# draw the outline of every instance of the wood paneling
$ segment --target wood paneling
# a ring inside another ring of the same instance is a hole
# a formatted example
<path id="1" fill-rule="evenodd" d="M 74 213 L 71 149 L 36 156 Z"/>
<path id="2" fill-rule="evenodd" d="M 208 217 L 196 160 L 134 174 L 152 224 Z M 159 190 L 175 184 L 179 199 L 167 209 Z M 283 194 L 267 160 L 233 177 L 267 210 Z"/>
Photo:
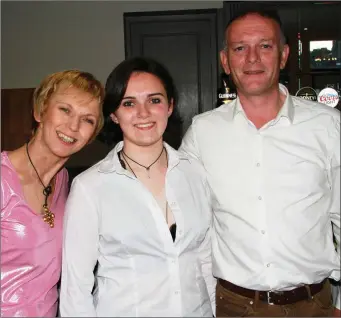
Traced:
<path id="1" fill-rule="evenodd" d="M 34 88 L 25 88 L 21 89 L 2 89 L 1 92 L 1 151 L 6 150 L 13 150 L 21 146 L 30 138 L 33 120 L 32 111 L 32 100 Z"/>

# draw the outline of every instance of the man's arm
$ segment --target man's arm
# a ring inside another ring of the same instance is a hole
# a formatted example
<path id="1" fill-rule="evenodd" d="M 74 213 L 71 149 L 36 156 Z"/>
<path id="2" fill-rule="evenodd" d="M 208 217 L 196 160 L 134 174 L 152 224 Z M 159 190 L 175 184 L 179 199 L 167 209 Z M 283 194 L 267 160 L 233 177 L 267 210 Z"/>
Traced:
<path id="1" fill-rule="evenodd" d="M 195 130 L 194 123 L 192 120 L 192 124 L 188 129 L 182 140 L 181 147 L 180 145 L 179 151 L 185 153 L 201 162 L 200 154 L 199 150 L 195 136 Z"/>
<path id="2" fill-rule="evenodd" d="M 202 174 L 204 187 L 205 187 L 205 199 L 208 201 L 203 205 L 207 207 L 207 212 L 209 220 L 210 225 L 208 230 L 204 241 L 200 247 L 201 263 L 202 271 L 206 284 L 211 303 L 213 315 L 216 316 L 216 287 L 217 279 L 213 276 L 212 265 L 212 241 L 213 221 L 213 217 L 212 202 L 213 194 L 209 185 L 206 177 L 206 173 L 202 165 L 199 163 L 199 170 Z"/>
<path id="3" fill-rule="evenodd" d="M 215 298 L 216 292 L 216 280 L 212 272 L 212 260 L 211 233 L 212 229 L 211 226 L 207 233 L 205 239 L 200 248 L 201 262 L 202 271 L 206 284 L 211 303 L 212 309 L 212 311 L 215 317 L 216 307 L 216 302 Z"/>
<path id="4" fill-rule="evenodd" d="M 340 259 L 341 259 L 340 254 L 340 121 L 338 120 L 335 125 L 333 132 L 330 137 L 332 141 L 331 147 L 330 166 L 330 170 L 331 196 L 330 216 L 333 227 L 333 232 L 336 244 L 336 249 Z M 341 301 L 341 297 L 340 284 L 336 287 L 339 289 L 334 292 L 334 297 L 335 315 L 340 318 Z"/>
<path id="5" fill-rule="evenodd" d="M 198 161 L 199 161 L 200 169 L 204 179 L 205 179 L 205 187 L 206 197 L 209 203 L 209 211 L 211 222 L 210 228 L 208 231 L 204 241 L 200 247 L 201 263 L 203 276 L 205 280 L 209 296 L 210 297 L 213 315 L 215 316 L 216 312 L 216 279 L 213 275 L 212 268 L 212 244 L 211 240 L 212 226 L 213 211 L 211 210 L 212 206 L 212 192 L 207 180 L 207 176 L 202 163 L 201 156 L 195 135 L 195 123 L 193 120 L 191 125 L 188 129 L 182 141 L 179 151 L 183 152 Z"/>
<path id="6" fill-rule="evenodd" d="M 94 276 L 93 271 L 98 258 L 98 242 L 99 238 L 98 229 L 98 219 L 97 210 L 94 204 L 91 200 L 91 195 L 87 192 L 76 178 L 72 185 L 66 206 L 64 224 L 63 251 L 62 271 L 60 301 L 60 311 L 62 317 L 96 317 L 96 311 L 93 302 L 92 290 L 94 285 Z"/>

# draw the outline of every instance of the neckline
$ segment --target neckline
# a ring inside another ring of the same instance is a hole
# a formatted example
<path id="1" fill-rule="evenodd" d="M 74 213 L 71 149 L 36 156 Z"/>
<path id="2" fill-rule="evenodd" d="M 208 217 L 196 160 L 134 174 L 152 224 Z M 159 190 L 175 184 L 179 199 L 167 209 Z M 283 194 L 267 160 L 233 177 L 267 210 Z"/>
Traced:
<path id="1" fill-rule="evenodd" d="M 19 193 L 22 198 L 22 199 L 25 204 L 34 215 L 41 218 L 41 214 L 33 209 L 28 203 L 25 197 L 23 189 L 23 186 L 20 180 L 18 173 L 15 168 L 10 159 L 7 151 L 3 151 L 2 153 L 4 156 L 6 160 L 5 162 L 10 169 L 14 172 L 14 176 L 15 180 L 18 184 L 18 189 Z M 60 188 L 60 181 L 61 183 L 60 176 L 60 171 L 57 173 L 56 178 L 55 185 L 53 194 L 51 202 L 51 208 L 55 206 L 56 199 L 59 194 Z M 57 215 L 56 212 L 55 215 Z"/>

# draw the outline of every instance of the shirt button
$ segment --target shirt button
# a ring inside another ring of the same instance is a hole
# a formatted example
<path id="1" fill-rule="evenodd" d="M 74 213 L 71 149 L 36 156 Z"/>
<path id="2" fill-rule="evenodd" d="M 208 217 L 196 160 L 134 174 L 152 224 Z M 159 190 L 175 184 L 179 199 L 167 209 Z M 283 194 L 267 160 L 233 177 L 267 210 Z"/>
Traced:
<path id="1" fill-rule="evenodd" d="M 182 230 L 179 230 L 178 234 L 181 235 L 182 235 L 183 231 L 182 233 Z"/>
<path id="2" fill-rule="evenodd" d="M 257 163 L 256 166 L 259 167 L 260 167 L 260 163 Z"/>
<path id="3" fill-rule="evenodd" d="M 260 196 L 258 196 L 258 200 L 262 200 L 262 197 Z"/>
<path id="4" fill-rule="evenodd" d="M 264 234 L 265 234 L 265 230 L 261 230 L 261 233 Z"/>
<path id="5" fill-rule="evenodd" d="M 170 205 L 171 207 L 175 207 L 176 206 L 176 202 L 171 202 Z"/>
<path id="6" fill-rule="evenodd" d="M 181 293 L 179 291 L 175 291 L 175 294 L 178 295 Z"/>
<path id="7" fill-rule="evenodd" d="M 266 267 L 268 267 L 269 268 L 271 264 L 269 262 L 267 265 L 266 263 Z"/>

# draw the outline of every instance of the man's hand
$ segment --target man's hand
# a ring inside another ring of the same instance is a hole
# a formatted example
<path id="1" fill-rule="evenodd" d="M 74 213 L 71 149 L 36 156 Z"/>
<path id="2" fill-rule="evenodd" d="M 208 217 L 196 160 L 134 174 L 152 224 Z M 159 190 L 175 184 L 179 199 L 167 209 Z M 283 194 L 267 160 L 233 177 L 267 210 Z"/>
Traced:
<path id="1" fill-rule="evenodd" d="M 336 308 L 334 308 L 334 313 L 333 317 L 341 317 L 341 310 L 340 310 Z"/>

